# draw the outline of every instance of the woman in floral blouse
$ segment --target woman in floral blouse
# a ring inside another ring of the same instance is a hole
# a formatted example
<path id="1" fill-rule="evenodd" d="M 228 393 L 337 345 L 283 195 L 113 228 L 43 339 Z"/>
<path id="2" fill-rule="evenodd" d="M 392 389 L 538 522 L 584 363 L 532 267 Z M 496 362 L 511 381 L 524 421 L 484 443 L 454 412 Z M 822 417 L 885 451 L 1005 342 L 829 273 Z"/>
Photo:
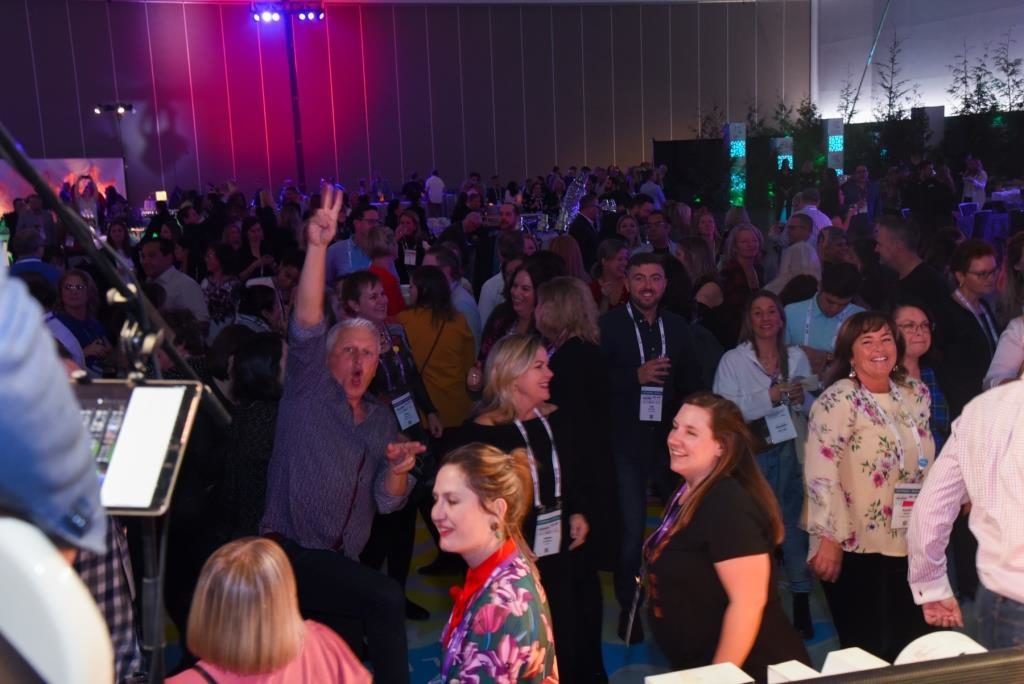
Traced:
<path id="1" fill-rule="evenodd" d="M 905 346 L 890 318 L 878 312 L 861 312 L 844 321 L 836 340 L 834 381 L 812 406 L 806 450 L 807 528 L 811 540 L 809 565 L 821 579 L 842 647 L 857 646 L 891 662 L 910 641 L 928 630 L 907 586 L 906 529 L 913 501 L 934 458 L 934 445 L 929 426 L 931 404 L 928 386 L 908 376 L 901 366 Z"/>
<path id="2" fill-rule="evenodd" d="M 479 684 L 502 682 L 523 682 L 542 684 L 558 682 L 554 640 L 547 600 L 520 528 L 531 504 L 532 478 L 524 449 L 508 454 L 489 446 L 477 443 L 449 452 L 435 480 L 432 518 L 439 531 L 441 550 L 460 554 L 469 566 L 464 587 L 451 589 L 455 604 L 441 639 L 443 654 L 441 670 L 434 682 L 446 684 L 468 682 Z"/>

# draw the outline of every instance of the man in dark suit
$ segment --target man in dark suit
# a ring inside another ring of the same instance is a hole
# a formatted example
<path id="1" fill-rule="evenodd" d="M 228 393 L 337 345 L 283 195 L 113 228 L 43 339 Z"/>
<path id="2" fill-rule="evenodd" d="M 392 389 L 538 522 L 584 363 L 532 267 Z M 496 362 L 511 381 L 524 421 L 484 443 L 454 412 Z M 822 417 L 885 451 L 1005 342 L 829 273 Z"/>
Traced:
<path id="1" fill-rule="evenodd" d="M 620 556 L 614 579 L 616 597 L 620 605 L 619 636 L 624 638 L 635 587 L 635 577 L 640 566 L 646 515 L 646 493 L 649 482 L 660 497 L 667 500 L 678 479 L 670 470 L 666 442 L 671 422 L 683 398 L 704 386 L 703 376 L 711 377 L 711 373 L 703 373 L 694 359 L 698 358 L 690 326 L 684 318 L 660 308 L 667 282 L 662 256 L 639 252 L 631 258 L 627 270 L 628 304 L 611 310 L 599 320 L 602 353 L 609 373 L 612 446 L 622 516 L 623 536 Z M 638 623 L 633 625 L 631 644 L 643 639 Z"/>
<path id="2" fill-rule="evenodd" d="M 569 233 L 579 244 L 584 266 L 589 272 L 595 261 L 599 235 L 599 227 L 597 222 L 600 215 L 597 196 L 592 193 L 588 193 L 581 197 L 578 214 L 569 227 Z"/>

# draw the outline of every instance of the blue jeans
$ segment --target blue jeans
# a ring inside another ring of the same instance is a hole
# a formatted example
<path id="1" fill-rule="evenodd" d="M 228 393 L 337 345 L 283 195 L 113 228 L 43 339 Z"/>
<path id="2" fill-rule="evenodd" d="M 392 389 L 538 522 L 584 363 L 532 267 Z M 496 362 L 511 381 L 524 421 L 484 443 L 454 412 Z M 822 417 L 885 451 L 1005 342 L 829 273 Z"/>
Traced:
<path id="1" fill-rule="evenodd" d="M 975 598 L 978 641 L 987 649 L 995 649 L 1024 646 L 1024 604 L 1000 595 L 986 588 L 983 584 L 979 583 Z"/>
<path id="2" fill-rule="evenodd" d="M 809 593 L 811 586 L 810 572 L 807 564 L 808 536 L 799 526 L 804 500 L 804 488 L 801 465 L 798 460 L 794 441 L 790 440 L 756 455 L 755 459 L 778 501 L 785 529 L 785 536 L 782 545 L 783 562 L 791 593 Z"/>

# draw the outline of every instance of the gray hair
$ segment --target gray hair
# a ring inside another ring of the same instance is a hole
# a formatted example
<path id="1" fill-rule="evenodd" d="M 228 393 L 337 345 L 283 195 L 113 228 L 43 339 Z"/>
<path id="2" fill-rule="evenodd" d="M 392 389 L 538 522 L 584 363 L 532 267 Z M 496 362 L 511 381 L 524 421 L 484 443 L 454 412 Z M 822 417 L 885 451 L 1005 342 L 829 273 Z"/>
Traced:
<path id="1" fill-rule="evenodd" d="M 329 353 L 334 347 L 340 334 L 346 330 L 363 329 L 376 335 L 379 335 L 379 330 L 376 324 L 366 318 L 358 317 L 347 318 L 337 323 L 328 331 L 326 341 L 326 347 Z"/>

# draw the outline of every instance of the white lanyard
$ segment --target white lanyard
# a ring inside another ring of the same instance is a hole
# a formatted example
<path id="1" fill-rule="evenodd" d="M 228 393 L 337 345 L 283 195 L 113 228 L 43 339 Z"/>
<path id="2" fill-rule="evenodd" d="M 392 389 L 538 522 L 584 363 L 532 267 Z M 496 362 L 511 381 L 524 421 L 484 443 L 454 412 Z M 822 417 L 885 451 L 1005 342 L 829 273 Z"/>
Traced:
<path id="1" fill-rule="evenodd" d="M 988 333 L 987 341 L 991 351 L 994 343 L 998 340 L 998 334 L 995 329 L 993 324 L 983 306 L 979 305 L 980 311 L 975 309 L 962 294 L 959 289 L 954 291 L 954 296 L 961 305 L 973 314 L 983 331 Z"/>
<path id="2" fill-rule="evenodd" d="M 865 401 L 873 407 L 886 423 L 888 428 L 895 440 L 900 459 L 902 469 L 909 472 L 906 467 L 905 452 L 901 436 L 894 420 L 881 406 L 870 392 L 861 387 L 860 391 Z M 929 464 L 925 456 L 921 439 L 917 427 L 911 419 L 910 431 L 913 437 L 918 456 L 917 461 L 918 471 L 922 470 Z M 890 396 L 896 403 L 898 409 L 902 410 L 903 400 L 902 394 L 894 382 L 890 380 Z"/>
<path id="3" fill-rule="evenodd" d="M 810 347 L 810 335 L 812 316 L 817 294 L 811 300 L 808 306 L 805 320 L 804 339 L 804 346 Z M 838 334 L 839 328 L 844 321 L 846 317 L 843 313 L 848 310 L 844 306 L 844 310 L 837 315 L 838 320 L 835 333 L 833 335 L 831 343 L 831 349 L 835 348 L 836 341 Z"/>
<path id="4" fill-rule="evenodd" d="M 533 484 L 534 502 L 536 508 L 542 508 L 537 463 L 526 429 L 522 422 L 517 418 L 513 421 L 524 439 Z M 534 409 L 534 413 L 541 421 L 549 437 L 551 448 L 551 455 L 555 485 L 555 499 L 561 499 L 561 483 L 560 464 L 553 434 L 548 420 L 538 409 Z"/>
<path id="5" fill-rule="evenodd" d="M 646 357 L 639 327 L 634 316 L 631 302 L 626 304 L 627 312 L 633 322 L 640 356 L 640 362 L 642 366 L 646 363 Z M 659 315 L 658 319 L 661 344 L 661 357 L 666 356 L 666 338 L 663 320 Z"/>

